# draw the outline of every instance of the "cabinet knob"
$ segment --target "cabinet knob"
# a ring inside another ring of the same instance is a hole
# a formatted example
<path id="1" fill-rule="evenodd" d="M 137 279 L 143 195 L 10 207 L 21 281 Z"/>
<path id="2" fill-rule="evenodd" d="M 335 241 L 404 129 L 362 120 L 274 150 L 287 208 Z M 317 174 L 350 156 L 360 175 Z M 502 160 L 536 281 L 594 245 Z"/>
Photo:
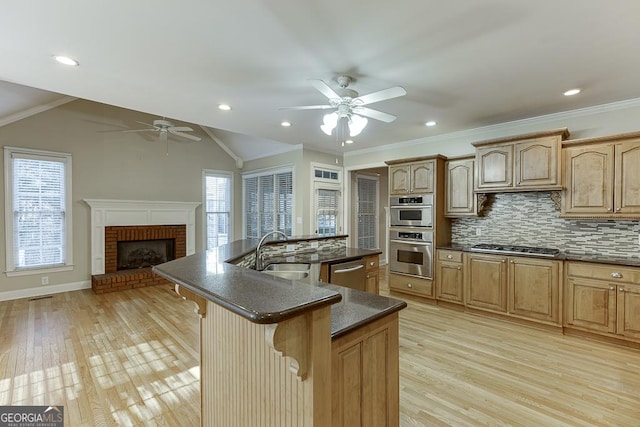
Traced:
<path id="1" fill-rule="evenodd" d="M 374 266 L 375 264 L 375 262 L 370 262 L 370 266 Z"/>
<path id="2" fill-rule="evenodd" d="M 613 209 L 609 208 L 608 207 L 607 212 L 611 212 L 612 210 Z"/>
<path id="3" fill-rule="evenodd" d="M 410 288 L 412 288 L 412 284 L 411 283 L 407 283 L 407 287 Z"/>
<path id="4" fill-rule="evenodd" d="M 500 261 L 503 263 L 505 263 L 507 261 L 503 259 L 503 260 Z"/>
<path id="5" fill-rule="evenodd" d="M 452 259 L 453 258 L 451 254 L 449 254 L 448 256 L 447 254 L 447 259 Z"/>
<path id="6" fill-rule="evenodd" d="M 457 270 L 461 270 L 461 267 L 459 266 L 458 265 Z"/>
<path id="7" fill-rule="evenodd" d="M 613 272 L 609 275 L 611 275 L 611 277 L 616 278 L 621 278 L 624 276 L 621 273 L 617 272 Z"/>
<path id="8" fill-rule="evenodd" d="M 620 212 L 621 210 L 621 209 L 619 206 L 617 209 L 616 207 L 616 212 Z"/>
<path id="9" fill-rule="evenodd" d="M 624 287 L 619 287 L 618 290 L 620 292 L 624 292 L 625 288 L 624 290 Z"/>
<path id="10" fill-rule="evenodd" d="M 513 260 L 509 260 L 511 261 L 509 262 L 513 264 L 515 262 Z"/>
<path id="11" fill-rule="evenodd" d="M 615 290 L 615 287 L 614 286 L 610 286 L 609 289 L 610 290 Z"/>

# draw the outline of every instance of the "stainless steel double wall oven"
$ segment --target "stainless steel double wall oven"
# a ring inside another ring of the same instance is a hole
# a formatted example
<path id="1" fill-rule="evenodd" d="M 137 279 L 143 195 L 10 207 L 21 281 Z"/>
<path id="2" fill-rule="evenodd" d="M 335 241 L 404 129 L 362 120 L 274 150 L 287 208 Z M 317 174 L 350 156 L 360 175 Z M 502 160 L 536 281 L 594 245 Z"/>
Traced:
<path id="1" fill-rule="evenodd" d="M 390 197 L 390 227 L 389 231 L 390 253 L 390 273 L 401 273 L 419 276 L 431 279 L 433 275 L 433 194 L 397 196 Z"/>

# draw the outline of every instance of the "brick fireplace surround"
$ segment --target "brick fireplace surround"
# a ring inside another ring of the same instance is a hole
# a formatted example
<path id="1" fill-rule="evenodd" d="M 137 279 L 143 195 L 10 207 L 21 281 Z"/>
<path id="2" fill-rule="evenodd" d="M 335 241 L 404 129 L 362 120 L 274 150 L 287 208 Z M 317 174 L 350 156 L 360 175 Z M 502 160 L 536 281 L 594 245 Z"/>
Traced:
<path id="1" fill-rule="evenodd" d="M 135 226 L 106 226 L 104 233 L 104 252 L 105 274 L 92 275 L 92 290 L 98 294 L 161 284 L 169 282 L 152 272 L 151 267 L 117 271 L 117 243 L 121 241 L 153 240 L 162 239 L 174 239 L 174 258 L 186 257 L 186 225 L 137 225 Z"/>

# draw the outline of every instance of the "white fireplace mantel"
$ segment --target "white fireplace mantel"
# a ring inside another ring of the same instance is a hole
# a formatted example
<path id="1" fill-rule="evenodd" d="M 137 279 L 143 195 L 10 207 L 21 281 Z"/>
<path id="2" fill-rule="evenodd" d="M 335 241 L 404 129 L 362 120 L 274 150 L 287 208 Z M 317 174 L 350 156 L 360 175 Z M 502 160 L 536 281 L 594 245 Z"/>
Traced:
<path id="1" fill-rule="evenodd" d="M 105 274 L 105 261 L 104 257 L 105 245 L 104 239 L 105 227 L 110 226 L 158 225 L 186 225 L 186 256 L 195 253 L 195 210 L 202 203 L 196 202 L 152 201 L 128 200 L 83 199 L 91 207 L 91 267 L 92 275 Z"/>

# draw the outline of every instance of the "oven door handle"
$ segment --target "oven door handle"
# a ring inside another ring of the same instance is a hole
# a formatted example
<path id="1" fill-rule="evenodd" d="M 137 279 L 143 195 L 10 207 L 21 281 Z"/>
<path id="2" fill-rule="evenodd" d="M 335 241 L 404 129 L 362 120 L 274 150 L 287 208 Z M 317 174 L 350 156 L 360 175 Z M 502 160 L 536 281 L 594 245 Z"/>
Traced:
<path id="1" fill-rule="evenodd" d="M 397 243 L 410 245 L 419 246 L 431 246 L 432 244 L 432 242 L 424 242 L 426 243 L 410 241 L 396 240 L 390 240 L 391 243 Z"/>

